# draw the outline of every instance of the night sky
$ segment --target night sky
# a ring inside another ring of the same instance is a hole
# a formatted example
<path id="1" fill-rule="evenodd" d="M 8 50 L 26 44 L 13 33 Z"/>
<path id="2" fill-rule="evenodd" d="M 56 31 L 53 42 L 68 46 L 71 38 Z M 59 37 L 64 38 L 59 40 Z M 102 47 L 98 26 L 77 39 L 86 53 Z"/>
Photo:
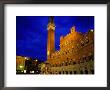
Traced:
<path id="1" fill-rule="evenodd" d="M 49 21 L 49 16 L 16 16 L 16 55 L 25 56 L 26 56 L 37 59 L 40 61 L 45 61 L 47 58 L 47 29 L 47 25 Z M 59 50 L 60 38 L 61 34 L 62 35 L 64 36 L 70 32 L 70 28 L 73 26 L 75 26 L 77 31 L 84 33 L 91 29 L 94 29 L 94 16 L 54 16 L 54 22 L 56 26 L 55 33 L 55 49 L 58 50 Z"/>

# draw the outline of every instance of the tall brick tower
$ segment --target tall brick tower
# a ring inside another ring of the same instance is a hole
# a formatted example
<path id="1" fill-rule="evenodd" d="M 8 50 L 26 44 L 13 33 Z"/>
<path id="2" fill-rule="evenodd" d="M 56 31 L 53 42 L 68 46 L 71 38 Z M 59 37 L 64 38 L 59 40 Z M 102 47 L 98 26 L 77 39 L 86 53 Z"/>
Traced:
<path id="1" fill-rule="evenodd" d="M 51 57 L 51 55 L 55 50 L 55 30 L 54 17 L 52 16 L 49 17 L 49 22 L 47 26 L 48 33 L 47 44 L 47 59 L 48 61 Z"/>

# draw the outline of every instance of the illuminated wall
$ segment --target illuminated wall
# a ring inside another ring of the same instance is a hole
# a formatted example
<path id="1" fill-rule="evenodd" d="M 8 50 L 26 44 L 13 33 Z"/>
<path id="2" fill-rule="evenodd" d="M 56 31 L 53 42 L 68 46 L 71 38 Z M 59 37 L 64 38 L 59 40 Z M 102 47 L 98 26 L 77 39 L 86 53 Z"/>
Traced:
<path id="1" fill-rule="evenodd" d="M 81 33 L 76 31 L 75 28 L 76 27 L 72 27 L 70 31 L 71 31 L 70 33 L 65 36 L 61 36 L 60 41 L 60 49 L 59 51 L 55 51 L 55 53 L 52 53 L 51 59 L 46 61 L 46 63 L 50 63 L 44 68 L 49 68 L 47 69 L 43 69 L 46 71 L 42 71 L 42 73 L 53 74 L 62 74 L 60 73 L 65 74 L 66 72 L 66 74 L 70 73 L 69 74 L 75 73 L 73 74 L 78 73 L 85 73 L 90 74 L 94 73 L 94 32 L 93 30 L 89 30 L 89 32 L 85 33 Z"/>

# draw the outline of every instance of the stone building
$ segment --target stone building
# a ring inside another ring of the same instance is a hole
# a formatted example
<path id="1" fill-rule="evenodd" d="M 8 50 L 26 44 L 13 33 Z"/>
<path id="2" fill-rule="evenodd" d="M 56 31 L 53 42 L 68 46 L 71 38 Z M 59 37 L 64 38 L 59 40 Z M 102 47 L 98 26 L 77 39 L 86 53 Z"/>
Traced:
<path id="1" fill-rule="evenodd" d="M 22 73 L 23 75 L 23 73 L 28 74 L 34 73 L 32 74 L 36 73 L 34 74 L 39 74 L 40 73 L 39 64 L 42 62 L 40 62 L 36 59 L 35 59 L 28 57 L 20 56 L 16 56 L 16 73 L 18 74 Z"/>
<path id="2" fill-rule="evenodd" d="M 52 20 L 49 21 L 48 28 L 48 41 L 50 41 L 51 42 L 47 42 L 47 61 L 45 63 L 45 67 L 41 70 L 42 72 L 40 73 L 45 74 L 94 74 L 94 30 L 89 30 L 88 32 L 84 33 L 79 32 L 75 30 L 75 26 L 74 26 L 70 29 L 70 33 L 65 36 L 61 36 L 60 39 L 60 50 L 56 51 L 55 50 L 54 39 L 55 35 L 54 37 L 55 25 L 53 19 L 53 18 L 51 18 Z"/>
<path id="3" fill-rule="evenodd" d="M 29 59 L 28 57 L 20 56 L 16 56 L 16 71 L 20 71 L 23 72 L 25 68 L 25 61 Z"/>

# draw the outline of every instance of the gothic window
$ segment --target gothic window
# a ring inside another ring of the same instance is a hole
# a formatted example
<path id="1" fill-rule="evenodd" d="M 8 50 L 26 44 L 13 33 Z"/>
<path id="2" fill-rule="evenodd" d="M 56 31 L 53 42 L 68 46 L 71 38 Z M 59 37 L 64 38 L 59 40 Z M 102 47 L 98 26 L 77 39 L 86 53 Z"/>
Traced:
<path id="1" fill-rule="evenodd" d="M 43 73 L 44 75 L 44 70 Z"/>
<path id="2" fill-rule="evenodd" d="M 72 71 L 70 71 L 70 74 L 72 74 Z"/>
<path id="3" fill-rule="evenodd" d="M 69 61 L 68 65 L 71 65 L 71 62 Z"/>

